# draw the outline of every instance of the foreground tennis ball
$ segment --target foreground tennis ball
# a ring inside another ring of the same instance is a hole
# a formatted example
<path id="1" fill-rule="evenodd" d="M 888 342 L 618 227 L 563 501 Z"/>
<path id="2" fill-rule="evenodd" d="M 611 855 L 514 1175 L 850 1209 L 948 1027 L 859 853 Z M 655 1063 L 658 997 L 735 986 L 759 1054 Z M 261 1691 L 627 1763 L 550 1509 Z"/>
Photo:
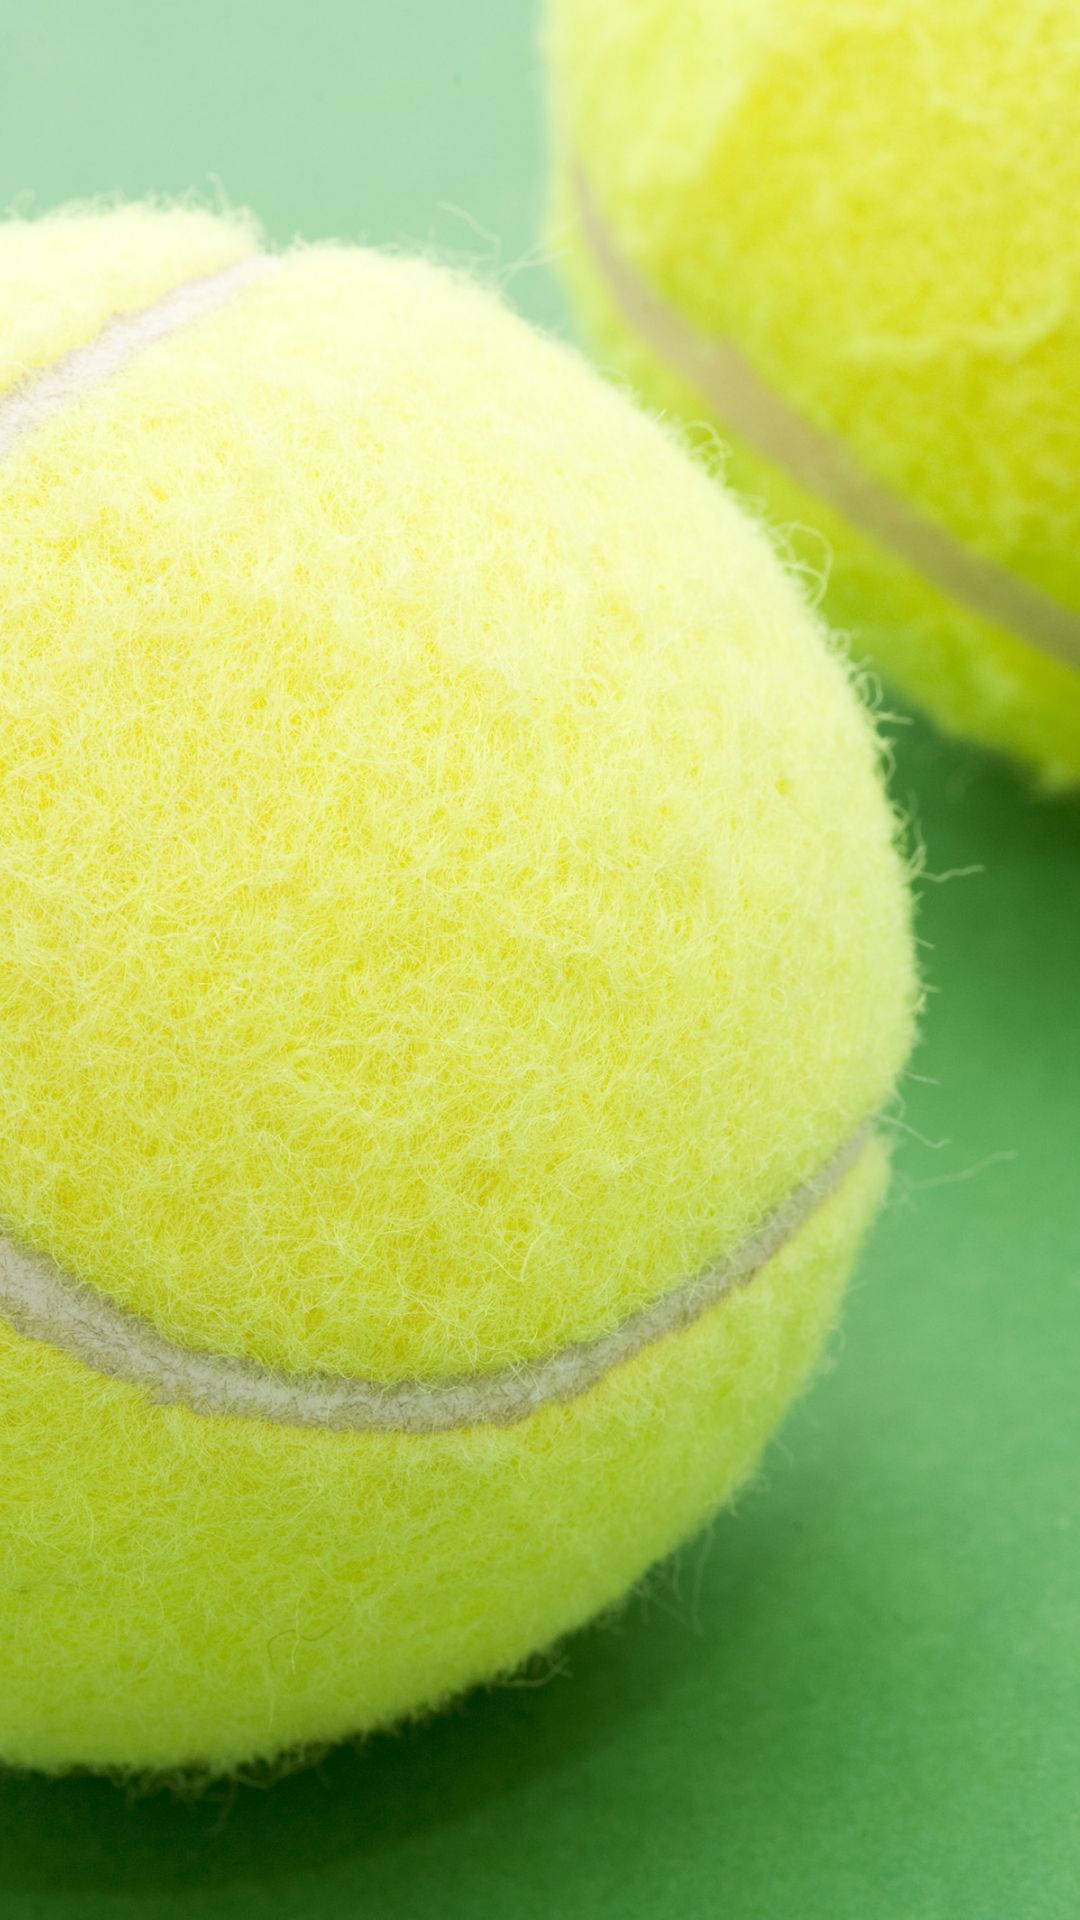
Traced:
<path id="1" fill-rule="evenodd" d="M 1080 18 L 1073 0 L 947 0 L 757 0 L 549 0 L 560 227 L 570 276 L 595 341 L 656 403 L 717 427 L 731 447 L 730 476 L 780 524 L 811 573 L 829 573 L 829 609 L 855 645 L 949 728 L 1016 755 L 1052 786 L 1080 782 L 1080 138 Z"/>
<path id="2" fill-rule="evenodd" d="M 812 616 L 755 527 L 654 423 L 473 285 L 418 262 L 323 246 L 268 259 L 241 222 L 139 208 L 0 227 L 0 1755 L 16 1763 L 219 1767 L 388 1722 L 513 1665 L 613 1600 L 739 1484 L 818 1351 L 883 1174 L 873 1128 L 908 1048 L 913 996 L 908 903 L 871 729 Z"/>

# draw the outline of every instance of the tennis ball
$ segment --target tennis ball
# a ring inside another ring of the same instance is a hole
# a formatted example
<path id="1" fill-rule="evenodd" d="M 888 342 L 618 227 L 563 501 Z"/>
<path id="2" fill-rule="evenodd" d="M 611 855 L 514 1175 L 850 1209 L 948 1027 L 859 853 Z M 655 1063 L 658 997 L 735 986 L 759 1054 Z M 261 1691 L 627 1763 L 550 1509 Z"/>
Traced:
<path id="1" fill-rule="evenodd" d="M 874 1127 L 908 1048 L 914 993 L 907 893 L 872 729 L 810 611 L 753 523 L 656 423 L 475 285 L 425 262 L 326 245 L 269 257 L 243 220 L 140 207 L 0 226 L 0 1223 L 0 1754 L 19 1764 L 218 1769 L 389 1722 L 508 1669 L 614 1600 L 740 1483 L 818 1352 L 883 1175 Z"/>
<path id="2" fill-rule="evenodd" d="M 1066 0 L 1034 0 L 1021 10 L 1000 0 L 759 0 L 548 0 L 556 155 L 556 221 L 569 277 L 595 345 L 655 403 L 715 430 L 730 444 L 730 478 L 780 525 L 805 568 L 828 576 L 827 607 L 854 647 L 949 729 L 1019 757 L 1049 787 L 1080 782 L 1080 144 L 1074 130 L 1080 83 L 1080 18 Z"/>

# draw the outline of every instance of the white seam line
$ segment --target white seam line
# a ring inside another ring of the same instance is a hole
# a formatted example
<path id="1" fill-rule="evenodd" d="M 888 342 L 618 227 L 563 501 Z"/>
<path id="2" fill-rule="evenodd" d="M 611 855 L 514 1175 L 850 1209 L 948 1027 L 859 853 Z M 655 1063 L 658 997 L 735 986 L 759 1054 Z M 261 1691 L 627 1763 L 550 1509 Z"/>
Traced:
<path id="1" fill-rule="evenodd" d="M 733 342 L 704 335 L 649 285 L 622 251 L 596 203 L 586 176 L 579 168 L 574 171 L 575 192 L 582 229 L 593 262 L 630 328 L 701 395 L 719 425 L 789 474 L 799 484 L 922 575 L 954 601 L 1045 654 L 1073 668 L 1080 668 L 1080 615 L 1019 576 L 978 555 L 861 468 L 840 440 L 820 429 L 766 385 Z"/>
<path id="2" fill-rule="evenodd" d="M 158 1331 L 150 1322 L 59 1271 L 46 1257 L 27 1253 L 0 1238 L 0 1314 L 21 1337 L 58 1349 L 93 1371 L 142 1388 L 157 1405 L 179 1405 L 201 1415 L 260 1419 L 276 1424 L 336 1430 L 430 1432 L 519 1422 L 549 1403 L 573 1400 L 649 1345 L 690 1324 L 735 1288 L 746 1285 L 793 1237 L 825 1199 L 835 1191 L 871 1136 L 873 1121 L 859 1127 L 816 1174 L 797 1188 L 733 1254 L 707 1267 L 595 1340 L 571 1343 L 547 1357 L 500 1369 L 455 1378 L 383 1382 L 327 1373 L 293 1374 L 243 1358 L 182 1347 Z"/>
<path id="3" fill-rule="evenodd" d="M 36 428 L 115 377 L 146 348 L 184 329 L 225 304 L 240 289 L 266 274 L 278 264 L 274 257 L 256 253 L 217 272 L 186 281 L 149 306 L 113 319 L 92 339 L 41 370 L 31 374 L 0 399 L 0 459 Z"/>

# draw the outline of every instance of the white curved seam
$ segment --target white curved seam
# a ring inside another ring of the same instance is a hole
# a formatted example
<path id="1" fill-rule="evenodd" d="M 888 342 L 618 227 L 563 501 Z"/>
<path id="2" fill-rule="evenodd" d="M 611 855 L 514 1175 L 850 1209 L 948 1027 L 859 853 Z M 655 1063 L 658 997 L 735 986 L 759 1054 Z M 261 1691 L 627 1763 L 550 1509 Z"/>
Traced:
<path id="1" fill-rule="evenodd" d="M 23 380 L 0 399 L 0 458 L 11 451 L 33 430 L 117 376 L 146 348 L 187 328 L 224 305 L 235 293 L 271 271 L 278 263 L 272 256 L 255 254 L 214 273 L 183 282 L 149 306 L 113 319 L 91 340 Z"/>
<path id="2" fill-rule="evenodd" d="M 733 342 L 702 334 L 650 286 L 623 252 L 598 208 L 585 174 L 578 168 L 574 175 L 578 212 L 589 253 L 624 319 L 638 336 L 700 394 L 719 424 L 767 459 L 963 607 L 1069 667 L 1080 668 L 1080 614 L 1017 575 L 974 552 L 863 469 L 840 440 L 816 426 L 763 381 Z"/>
<path id="3" fill-rule="evenodd" d="M 464 1376 L 386 1382 L 321 1372 L 299 1375 L 238 1357 L 180 1346 L 143 1318 L 61 1272 L 48 1260 L 0 1238 L 0 1314 L 18 1335 L 61 1351 L 93 1371 L 142 1388 L 156 1404 L 182 1406 L 201 1415 L 258 1419 L 276 1424 L 339 1430 L 426 1433 L 521 1421 L 549 1403 L 573 1400 L 647 1347 L 695 1321 L 737 1287 L 744 1286 L 780 1252 L 843 1179 L 870 1137 L 872 1121 L 858 1128 L 818 1172 L 794 1191 L 741 1246 L 593 1340 L 571 1343 L 551 1355 L 514 1366 Z"/>

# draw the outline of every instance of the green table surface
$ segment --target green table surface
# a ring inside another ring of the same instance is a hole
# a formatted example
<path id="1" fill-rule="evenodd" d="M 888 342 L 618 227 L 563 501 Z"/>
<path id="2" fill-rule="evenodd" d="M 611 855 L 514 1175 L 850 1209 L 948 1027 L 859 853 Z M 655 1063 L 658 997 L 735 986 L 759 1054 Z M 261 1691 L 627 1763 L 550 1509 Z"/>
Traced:
<path id="1" fill-rule="evenodd" d="M 1036 801 L 1008 771 L 904 716 L 895 727 L 895 791 L 927 850 L 919 918 L 930 994 L 923 1040 L 908 1080 L 893 1199 L 862 1264 L 829 1370 L 798 1408 L 740 1503 L 609 1621 L 580 1635 L 530 1681 L 479 1692 L 428 1723 L 332 1753 L 319 1767 L 263 1787 L 237 1784 L 192 1802 L 132 1795 L 106 1781 L 0 1775 L 1 1920 L 127 1920 L 128 1916 L 553 1916 L 721 1916 L 723 1920 L 1047 1920 L 1080 1912 L 1080 1216 L 1076 1184 L 1080 1079 L 1080 807 Z M 532 318 L 566 324 L 538 235 L 545 139 L 534 8 L 524 0 L 190 0 L 180 7 L 125 0 L 0 3 L 0 201 L 26 208 L 93 194 L 198 191 L 253 205 L 271 233 L 419 242 L 482 264 Z"/>

